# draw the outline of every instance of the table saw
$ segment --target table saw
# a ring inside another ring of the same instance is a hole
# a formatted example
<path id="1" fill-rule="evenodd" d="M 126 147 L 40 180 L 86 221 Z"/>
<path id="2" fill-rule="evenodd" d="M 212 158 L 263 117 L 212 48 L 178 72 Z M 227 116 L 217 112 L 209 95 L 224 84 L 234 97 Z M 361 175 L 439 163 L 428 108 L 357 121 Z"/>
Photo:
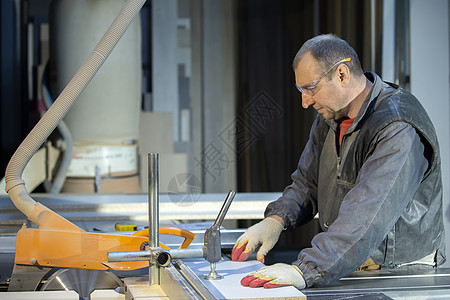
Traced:
<path id="1" fill-rule="evenodd" d="M 209 264 L 202 258 L 191 259 L 176 260 L 168 267 L 160 269 L 161 281 L 159 285 L 149 285 L 148 274 L 148 267 L 131 271 L 114 271 L 112 275 L 63 269 L 53 270 L 52 274 L 41 274 L 44 272 L 32 272 L 26 278 L 39 277 L 38 284 L 28 298 L 20 291 L 22 299 L 40 299 L 38 295 L 45 295 L 44 299 L 51 299 L 50 292 L 57 293 L 54 299 L 63 299 L 64 287 L 91 291 L 91 299 L 155 299 L 182 298 L 202 299 L 203 296 L 196 291 L 213 291 L 218 299 L 223 298 L 222 291 L 208 285 L 212 283 L 202 278 Z M 347 299 L 351 297 L 368 299 L 444 299 L 450 295 L 450 270 L 445 268 L 380 271 L 358 271 L 327 287 L 306 289 L 301 292 L 309 299 Z M 33 198 L 56 211 L 86 231 L 113 233 L 116 223 L 137 225 L 141 227 L 148 223 L 148 195 L 144 194 L 122 195 L 118 194 L 64 195 L 36 194 Z M 217 264 L 217 272 L 224 276 L 225 281 L 230 277 L 239 277 L 244 273 L 258 267 L 259 262 L 253 260 L 243 263 L 231 262 L 226 254 L 246 228 L 233 227 L 236 220 L 247 219 L 258 220 L 262 218 L 264 208 L 269 202 L 278 197 L 280 193 L 238 193 L 229 209 L 225 219 L 226 227 L 221 229 L 222 259 Z M 162 225 L 176 226 L 191 231 L 196 235 L 189 247 L 193 248 L 202 248 L 205 230 L 211 226 L 223 203 L 225 194 L 200 194 L 197 201 L 191 206 L 182 208 L 176 205 L 167 194 L 161 194 L 159 198 L 160 202 L 160 221 Z M 26 223 L 26 219 L 14 206 L 8 197 L 0 198 L 0 256 L 2 292 L 2 299 L 9 299 L 5 297 L 14 293 L 6 292 L 14 263 L 16 233 L 22 223 Z M 284 295 L 280 290 L 273 290 L 272 294 L 254 292 L 262 289 L 241 288 L 237 282 L 234 291 L 248 291 L 251 295 L 242 294 L 241 298 L 255 296 L 276 298 Z M 182 241 L 180 237 L 171 235 L 160 235 L 160 241 L 172 249 L 178 248 Z M 129 235 L 135 232 L 125 231 L 120 234 Z M 74 294 L 78 300 L 78 292 Z M 106 294 L 108 298 L 100 298 Z M 300 249 L 290 249 L 294 252 Z"/>

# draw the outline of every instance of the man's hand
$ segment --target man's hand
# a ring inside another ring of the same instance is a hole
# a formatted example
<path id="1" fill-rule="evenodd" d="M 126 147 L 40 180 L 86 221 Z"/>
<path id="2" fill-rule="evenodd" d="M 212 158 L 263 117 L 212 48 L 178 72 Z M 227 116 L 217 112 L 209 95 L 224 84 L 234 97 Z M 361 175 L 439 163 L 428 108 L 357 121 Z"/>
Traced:
<path id="1" fill-rule="evenodd" d="M 264 267 L 254 273 L 248 275 L 241 280 L 241 284 L 244 286 L 255 287 L 274 288 L 284 286 L 293 286 L 299 289 L 303 289 L 307 286 L 301 272 L 296 265 L 290 265 L 282 263 L 278 263 L 273 265 Z"/>
<path id="2" fill-rule="evenodd" d="M 233 248 L 231 258 L 234 261 L 243 261 L 247 259 L 250 254 L 254 251 L 257 246 L 261 244 L 261 246 L 257 254 L 257 259 L 264 264 L 264 256 L 271 250 L 278 240 L 284 225 L 279 221 L 273 217 L 269 216 L 258 223 L 250 227 L 244 234 L 240 236 Z"/>

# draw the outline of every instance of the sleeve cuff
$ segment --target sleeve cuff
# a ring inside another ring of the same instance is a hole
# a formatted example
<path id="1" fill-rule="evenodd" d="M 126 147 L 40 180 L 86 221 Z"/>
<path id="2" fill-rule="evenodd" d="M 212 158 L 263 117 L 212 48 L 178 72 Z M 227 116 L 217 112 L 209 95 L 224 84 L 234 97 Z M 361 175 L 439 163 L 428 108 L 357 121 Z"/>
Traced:
<path id="1" fill-rule="evenodd" d="M 292 263 L 293 266 L 297 268 L 302 275 L 305 281 L 306 285 L 306 287 L 310 287 L 314 286 L 317 280 L 319 279 L 320 275 L 315 269 L 311 270 L 307 268 L 305 264 L 304 264 L 300 261 L 297 260 Z"/>

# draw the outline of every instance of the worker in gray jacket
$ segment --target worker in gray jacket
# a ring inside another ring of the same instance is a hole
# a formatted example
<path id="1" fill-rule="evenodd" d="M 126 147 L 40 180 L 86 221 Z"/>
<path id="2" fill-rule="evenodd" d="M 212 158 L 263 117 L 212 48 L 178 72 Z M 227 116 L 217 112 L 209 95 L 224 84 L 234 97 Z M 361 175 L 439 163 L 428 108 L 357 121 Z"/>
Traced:
<path id="1" fill-rule="evenodd" d="M 445 261 L 442 195 L 441 165 L 438 143 L 434 127 L 426 112 L 414 96 L 397 86 L 382 81 L 375 73 L 363 73 L 357 54 L 347 42 L 333 35 L 319 35 L 307 41 L 298 52 L 293 63 L 297 88 L 301 92 L 303 108 L 313 107 L 318 113 L 311 129 L 309 140 L 300 158 L 297 169 L 292 175 L 292 184 L 287 187 L 279 199 L 269 204 L 265 211 L 265 219 L 251 227 L 238 239 L 232 253 L 232 260 L 243 261 L 260 245 L 256 258 L 264 263 L 264 257 L 276 243 L 283 229 L 295 228 L 311 220 L 318 213 L 322 231 L 312 239 L 310 248 L 302 249 L 292 265 L 280 263 L 265 267 L 243 278 L 241 282 L 244 286 L 256 287 L 263 286 L 267 288 L 289 285 L 302 289 L 306 287 L 325 285 L 354 271 L 368 260 L 383 268 L 422 263 L 437 266 Z"/>

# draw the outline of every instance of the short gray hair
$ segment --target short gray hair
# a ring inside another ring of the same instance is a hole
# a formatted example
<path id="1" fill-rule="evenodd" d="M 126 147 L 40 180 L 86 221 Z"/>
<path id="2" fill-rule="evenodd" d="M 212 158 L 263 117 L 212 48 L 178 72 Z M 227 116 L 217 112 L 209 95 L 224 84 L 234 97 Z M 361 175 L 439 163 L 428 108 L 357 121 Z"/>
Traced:
<path id="1" fill-rule="evenodd" d="M 295 70 L 303 56 L 307 53 L 310 53 L 318 62 L 319 68 L 325 72 L 329 67 L 338 61 L 347 58 L 351 58 L 350 62 L 345 62 L 351 73 L 360 76 L 364 73 L 363 72 L 358 56 L 354 49 L 344 40 L 333 34 L 324 34 L 313 37 L 304 43 L 297 53 L 293 61 L 293 69 Z"/>

